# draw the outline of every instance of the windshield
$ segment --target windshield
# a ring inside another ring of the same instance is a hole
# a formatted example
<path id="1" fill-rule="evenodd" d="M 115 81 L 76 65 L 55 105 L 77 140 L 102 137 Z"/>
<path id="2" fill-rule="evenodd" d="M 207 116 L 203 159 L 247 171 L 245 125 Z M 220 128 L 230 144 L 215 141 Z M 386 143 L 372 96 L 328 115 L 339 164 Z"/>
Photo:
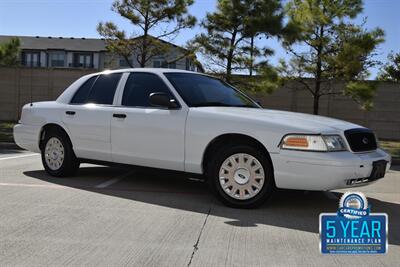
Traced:
<path id="1" fill-rule="evenodd" d="M 189 107 L 214 106 L 244 107 L 256 108 L 260 108 L 257 104 L 248 97 L 239 91 L 218 79 L 203 75 L 188 73 L 163 73 L 172 84 Z"/>

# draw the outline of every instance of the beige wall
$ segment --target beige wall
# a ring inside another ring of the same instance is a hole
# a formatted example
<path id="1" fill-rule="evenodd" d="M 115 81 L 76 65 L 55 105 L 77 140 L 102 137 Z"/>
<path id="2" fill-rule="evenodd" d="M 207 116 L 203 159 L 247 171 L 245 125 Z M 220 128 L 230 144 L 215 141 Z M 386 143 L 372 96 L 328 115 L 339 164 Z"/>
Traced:
<path id="1" fill-rule="evenodd" d="M 19 120 L 21 107 L 25 104 L 30 102 L 30 91 L 32 91 L 32 101 L 38 101 L 53 100 L 57 98 L 65 88 L 75 80 L 83 75 L 90 73 L 90 70 L 48 69 L 12 68 L 0 68 L 0 120 Z M 372 129 L 377 133 L 380 138 L 400 140 L 400 85 L 386 82 L 382 82 L 378 84 L 378 89 L 374 104 L 374 110 L 367 112 L 362 110 L 358 105 L 348 98 L 341 96 L 332 96 L 321 98 L 320 114 L 342 119 L 363 125 Z M 270 95 L 257 97 L 266 108 L 286 110 L 309 113 L 312 113 L 312 99 L 307 91 L 301 90 L 293 90 L 292 88 L 297 86 L 292 84 L 289 88 L 285 87 L 277 91 Z M 338 84 L 335 86 L 342 86 Z"/>
<path id="2" fill-rule="evenodd" d="M 31 96 L 33 101 L 39 101 L 54 100 L 74 81 L 78 78 L 93 71 L 87 70 L 52 69 L 28 68 L 0 68 L 0 120 L 10 120 L 15 121 L 19 119 L 21 107 L 25 104 L 30 102 Z"/>
<path id="3" fill-rule="evenodd" d="M 349 98 L 344 96 L 325 96 L 320 99 L 320 115 L 337 118 L 356 123 L 374 130 L 379 138 L 400 140 L 400 85 L 388 82 L 379 82 L 377 88 L 377 93 L 374 102 L 374 108 L 370 111 L 362 110 L 359 105 Z M 255 97 L 267 108 L 284 110 L 308 113 L 312 113 L 313 109 L 313 100 L 310 93 L 306 90 L 302 89 L 292 89 L 295 88 L 303 88 L 300 85 L 293 83 L 285 86 L 270 95 L 262 96 L 259 95 Z M 335 87 L 343 86 L 343 84 L 337 83 Z"/>

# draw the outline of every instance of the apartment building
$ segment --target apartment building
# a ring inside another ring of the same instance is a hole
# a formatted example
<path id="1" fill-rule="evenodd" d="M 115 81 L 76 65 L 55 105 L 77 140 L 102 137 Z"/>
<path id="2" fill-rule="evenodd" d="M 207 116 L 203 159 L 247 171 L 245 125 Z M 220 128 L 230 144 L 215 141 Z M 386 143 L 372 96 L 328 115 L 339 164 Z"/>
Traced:
<path id="1" fill-rule="evenodd" d="M 21 42 L 21 49 L 19 61 L 22 66 L 36 68 L 79 68 L 100 70 L 107 69 L 126 68 L 130 66 L 127 61 L 119 56 L 108 52 L 106 48 L 106 44 L 104 39 L 87 38 L 62 37 L 20 36 L 0 36 L 0 42 L 6 41 L 13 37 L 18 37 Z M 153 56 L 148 62 L 146 67 L 165 68 L 173 68 L 180 69 L 203 72 L 203 68 L 197 61 L 187 57 L 181 57 L 185 54 L 185 49 L 174 44 L 162 41 L 171 47 L 166 54 Z M 137 55 L 133 55 L 129 60 L 134 67 L 140 67 L 135 59 Z M 180 58 L 177 61 L 171 62 L 172 58 Z"/>

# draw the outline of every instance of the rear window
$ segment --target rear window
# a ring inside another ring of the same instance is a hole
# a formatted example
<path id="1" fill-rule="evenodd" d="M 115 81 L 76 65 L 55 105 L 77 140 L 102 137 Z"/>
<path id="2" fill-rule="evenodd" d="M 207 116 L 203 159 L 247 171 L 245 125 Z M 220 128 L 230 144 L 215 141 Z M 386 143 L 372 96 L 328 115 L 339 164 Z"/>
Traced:
<path id="1" fill-rule="evenodd" d="M 74 96 L 71 102 L 73 104 L 84 104 L 88 103 L 101 104 L 111 105 L 113 102 L 114 96 L 117 86 L 122 74 L 120 73 L 114 73 L 110 74 L 104 74 L 99 76 L 95 76 L 86 81 L 78 90 Z"/>

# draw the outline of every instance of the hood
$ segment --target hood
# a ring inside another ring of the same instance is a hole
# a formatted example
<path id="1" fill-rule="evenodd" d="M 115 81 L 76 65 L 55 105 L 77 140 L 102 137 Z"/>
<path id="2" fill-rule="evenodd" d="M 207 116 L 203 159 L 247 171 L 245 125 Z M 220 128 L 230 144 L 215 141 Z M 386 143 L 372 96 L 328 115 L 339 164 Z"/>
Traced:
<path id="1" fill-rule="evenodd" d="M 357 128 L 365 128 L 359 125 L 341 120 L 322 116 L 302 113 L 284 111 L 267 109 L 246 108 L 230 107 L 198 107 L 198 109 L 204 112 L 218 114 L 223 116 L 254 120 L 276 125 L 285 126 L 285 128 L 293 129 L 293 131 L 301 131 L 305 133 L 318 133 L 341 132 L 348 129 Z"/>

